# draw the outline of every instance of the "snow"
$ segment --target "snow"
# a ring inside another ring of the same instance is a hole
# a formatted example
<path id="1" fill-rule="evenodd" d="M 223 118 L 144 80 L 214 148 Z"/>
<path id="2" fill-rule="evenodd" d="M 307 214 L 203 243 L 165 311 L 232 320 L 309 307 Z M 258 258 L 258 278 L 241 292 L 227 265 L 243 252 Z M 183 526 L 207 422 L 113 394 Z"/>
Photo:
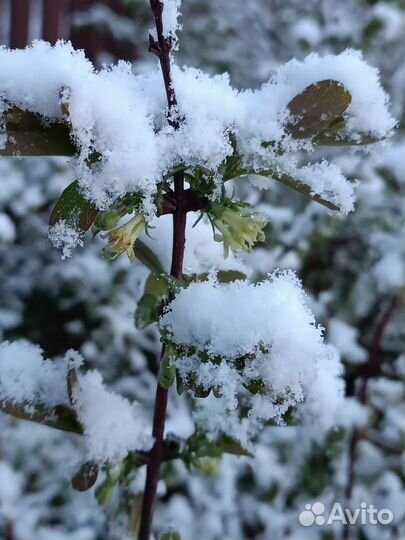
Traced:
<path id="1" fill-rule="evenodd" d="M 62 260 L 64 260 L 71 257 L 73 249 L 78 246 L 83 247 L 82 233 L 72 224 L 67 223 L 65 220 L 61 220 L 49 228 L 48 237 L 54 247 L 61 250 L 62 254 L 61 255 Z"/>
<path id="2" fill-rule="evenodd" d="M 355 198 L 354 193 L 353 183 L 348 182 L 337 165 L 323 160 L 323 161 L 291 171 L 293 175 L 311 188 L 311 194 L 315 194 L 339 207 L 344 214 L 346 214 L 353 210 Z"/>
<path id="3" fill-rule="evenodd" d="M 163 15 L 162 14 L 163 22 L 163 29 L 165 37 L 170 37 L 176 40 L 176 32 L 181 29 L 181 25 L 177 22 L 180 15 L 181 0 L 164 0 Z"/>
<path id="4" fill-rule="evenodd" d="M 347 397 L 343 402 L 339 410 L 339 414 L 337 420 L 337 425 L 346 429 L 361 428 L 367 425 L 369 418 L 369 412 L 366 406 L 363 405 L 353 397 Z"/>
<path id="5" fill-rule="evenodd" d="M 394 241 L 390 241 L 385 246 L 386 250 L 382 257 L 375 265 L 372 270 L 375 278 L 377 282 L 377 286 L 380 291 L 387 292 L 393 290 L 397 290 L 404 286 L 405 282 L 405 275 L 403 245 L 403 238 L 398 237 Z M 390 246 L 392 250 L 398 248 L 398 251 L 388 251 Z"/>
<path id="6" fill-rule="evenodd" d="M 328 334 L 329 340 L 340 352 L 347 361 L 353 364 L 361 364 L 367 361 L 367 351 L 358 343 L 359 331 L 343 321 L 335 318 L 328 323 Z"/>
<path id="7" fill-rule="evenodd" d="M 255 285 L 247 282 L 239 281 L 221 287 L 214 279 L 201 283 L 194 283 L 179 292 L 178 296 L 170 304 L 161 320 L 162 327 L 170 333 L 174 343 L 188 347 L 194 347 L 200 351 L 206 351 L 212 356 L 220 356 L 224 358 L 233 358 L 256 352 L 262 346 L 281 348 L 283 353 L 294 354 L 289 349 L 292 341 L 302 354 L 308 346 L 312 354 L 314 344 L 320 345 L 322 330 L 315 325 L 314 319 L 304 302 L 304 295 L 298 280 L 291 271 L 271 275 L 268 280 Z M 249 314 L 245 316 L 241 310 L 241 306 L 249 306 Z M 188 309 L 193 305 L 198 307 L 192 314 Z"/>
<path id="8" fill-rule="evenodd" d="M 15 226 L 13 222 L 7 214 L 0 213 L 0 245 L 9 243 L 15 241 L 16 231 Z"/>
<path id="9" fill-rule="evenodd" d="M 339 3 L 325 0 L 320 11 L 319 2 L 287 2 L 283 9 L 272 10 L 262 2 L 235 0 L 235 10 L 221 2 L 189 0 L 183 9 L 191 14 L 184 31 L 194 35 L 194 44 L 185 37 L 184 56 L 191 65 L 205 65 L 214 71 L 228 65 L 232 76 L 209 77 L 199 71 L 173 67 L 180 107 L 187 112 L 185 129 L 176 135 L 167 127 L 161 71 L 155 69 L 143 76 L 127 76 L 142 99 L 152 126 L 159 160 L 144 186 L 144 211 L 151 225 L 149 245 L 169 270 L 172 216 L 150 220 L 150 203 L 162 173 L 184 157 L 192 164 L 203 164 L 213 171 L 218 188 L 222 180 L 217 165 L 230 150 L 227 132 L 234 132 L 245 166 L 260 171 L 271 168 L 299 178 L 302 167 L 311 191 L 331 199 L 347 213 L 353 203 L 353 186 L 358 200 L 357 210 L 348 220 L 330 219 L 319 205 L 310 204 L 267 176 L 256 176 L 253 183 L 270 192 L 260 194 L 245 178 L 225 185 L 228 197 L 239 196 L 271 221 L 268 242 L 248 257 L 222 259 L 221 245 L 212 241 L 212 230 L 203 220 L 192 230 L 196 215 L 188 215 L 185 273 L 206 272 L 213 268 L 237 268 L 259 280 L 275 267 L 302 269 L 312 311 L 328 329 L 327 340 L 343 354 L 349 381 L 363 369 L 351 364 L 364 356 L 358 340 L 367 348 L 387 296 L 399 295 L 404 283 L 403 202 L 400 195 L 405 175 L 404 142 L 399 136 L 397 145 L 375 145 L 375 153 L 351 152 L 346 149 L 315 149 L 309 141 L 291 141 L 284 133 L 286 86 L 294 96 L 296 80 L 279 80 L 272 86 L 268 103 L 260 90 L 237 92 L 234 81 L 246 88 L 265 77 L 285 59 L 306 54 L 298 39 L 324 52 L 367 42 L 367 60 L 382 68 L 384 86 L 390 92 L 396 117 L 403 118 L 404 41 L 399 42 L 404 16 L 399 7 L 382 2 L 366 8 L 354 0 Z M 18 242 L 0 240 L 0 327 L 5 339 L 27 333 L 47 346 L 63 347 L 64 340 L 54 340 L 53 324 L 60 320 L 58 331 L 79 345 L 91 368 L 99 368 L 107 384 L 89 384 L 89 423 L 84 438 L 0 414 L 0 529 L 3 533 L 9 519 L 15 538 L 90 540 L 107 536 L 126 538 L 127 481 L 116 487 L 112 507 L 105 513 L 94 500 L 94 490 L 79 495 L 69 488 L 69 479 L 86 458 L 116 460 L 135 444 L 120 431 L 117 450 L 101 437 L 103 418 L 96 417 L 96 396 L 101 417 L 112 390 L 126 396 L 129 400 L 123 416 L 132 418 L 132 399 L 138 399 L 146 408 L 138 412 L 150 427 L 156 380 L 153 358 L 161 347 L 156 325 L 142 333 L 134 329 L 133 314 L 148 272 L 141 264 L 130 265 L 125 256 L 111 263 L 100 258 L 101 241 L 96 240 L 62 263 L 46 241 L 46 209 L 70 181 L 80 177 L 85 191 L 105 205 L 123 188 L 142 185 L 142 170 L 122 181 L 126 163 L 114 162 L 117 177 L 110 182 L 102 167 L 117 150 L 133 164 L 131 150 L 125 153 L 110 135 L 98 167 L 81 175 L 82 161 L 71 161 L 70 173 L 65 159 L 0 159 L 0 212 L 11 217 Z M 394 509 L 398 525 L 359 532 L 370 540 L 389 535 L 404 538 L 403 454 L 404 393 L 397 381 L 405 374 L 405 358 L 402 354 L 403 321 L 398 309 L 381 341 L 382 376 L 368 382 L 366 406 L 358 405 L 356 397 L 340 400 L 338 389 L 340 365 L 332 358 L 308 364 L 309 384 L 304 373 L 294 385 L 295 361 L 282 367 L 293 389 L 279 399 L 268 383 L 263 395 L 252 396 L 242 385 L 255 372 L 242 370 L 238 359 L 214 360 L 188 349 L 179 354 L 179 369 L 193 373 L 201 368 L 201 382 L 222 385 L 222 398 L 217 391 L 204 400 L 170 391 L 166 433 L 188 439 L 196 421 L 213 436 L 222 431 L 234 434 L 248 446 L 252 440 L 260 460 L 224 456 L 218 463 L 219 477 L 207 478 L 175 459 L 165 470 L 160 483 L 164 497 L 155 516 L 155 530 L 164 532 L 171 522 L 184 538 L 223 539 L 241 540 L 250 531 L 252 536 L 315 540 L 327 532 L 322 526 L 305 532 L 296 519 L 306 502 L 327 501 L 339 498 L 347 486 L 349 430 L 360 429 L 363 441 L 356 452 L 354 498 Z M 268 382 L 272 379 L 270 350 L 259 349 L 251 365 Z M 284 157 L 260 147 L 266 128 L 278 138 Z M 137 27 L 152 20 L 148 3 L 136 1 Z M 122 36 L 130 34 L 130 26 L 117 27 L 118 20 L 105 10 L 103 22 Z M 327 435 L 315 448 L 308 443 L 330 424 L 340 429 Z M 98 75 L 82 77 L 90 104 Z M 250 317 L 250 301 L 236 308 L 243 322 Z M 61 362 L 61 401 L 66 402 L 65 365 Z M 134 128 L 122 113 L 116 116 L 129 136 Z M 47 324 L 49 312 L 42 300 L 44 294 L 53 302 L 51 328 Z M 103 113 L 95 102 L 92 133 L 101 133 L 96 116 Z M 342 167 L 342 176 L 338 168 L 315 164 L 324 157 Z M 143 491 L 145 469 L 141 467 L 136 492 Z M 369 37 L 378 18 L 384 25 Z M 42 19 L 35 7 L 38 34 Z M 344 177 L 360 179 L 359 184 L 347 183 Z M 50 360 L 44 360 L 37 371 L 42 373 Z M 293 407 L 294 412 L 283 417 L 283 409 Z M 133 34 L 137 39 L 148 34 L 142 30 Z M 15 376 L 27 386 L 21 370 Z M 145 66 L 136 62 L 134 69 L 139 73 Z M 284 418 L 289 426 L 273 426 Z M 389 470 L 396 474 L 378 481 Z M 271 416 L 262 430 L 263 416 Z M 188 308 L 193 317 L 197 305 Z M 343 464 L 337 476 L 337 460 Z M 88 17 L 96 22 L 93 10 Z M 357 69 L 348 74 L 357 78 Z M 384 18 L 384 8 L 392 12 Z M 0 24 L 7 27 L 8 16 Z"/>
<path id="10" fill-rule="evenodd" d="M 154 442 L 150 434 L 150 429 L 147 417 L 141 406 L 137 403 L 130 404 L 128 400 L 107 390 L 102 381 L 101 375 L 95 371 L 90 371 L 80 377 L 77 385 L 74 386 L 73 394 L 74 404 L 80 421 L 84 429 L 84 433 L 89 451 L 89 458 L 101 463 L 108 461 L 119 461 L 126 457 L 129 451 L 142 451 L 149 450 Z"/>
<path id="11" fill-rule="evenodd" d="M 140 404 L 130 402 L 121 396 L 110 391 L 104 386 L 100 373 L 96 371 L 88 371 L 85 375 L 78 374 L 78 381 L 73 388 L 74 407 L 84 431 L 84 437 L 87 449 L 87 458 L 101 463 L 123 459 L 130 451 L 150 449 L 153 442 L 147 417 Z M 69 369 L 79 368 L 84 360 L 77 351 L 70 350 L 61 358 L 49 360 L 44 358 L 41 348 L 27 341 L 21 340 L 11 343 L 6 341 L 0 344 L 0 401 L 23 405 L 28 414 L 34 405 L 42 404 L 51 409 L 59 405 L 69 406 L 67 387 L 67 377 Z"/>
<path id="12" fill-rule="evenodd" d="M 4 342 L 0 344 L 0 400 L 20 404 L 28 405 L 39 403 L 52 407 L 67 403 L 66 378 L 69 364 L 64 360 L 57 360 L 53 361 L 44 359 L 42 351 L 39 347 L 24 340 L 14 342 Z"/>
<path id="13" fill-rule="evenodd" d="M 385 39 L 389 41 L 397 39 L 402 34 L 405 22 L 405 17 L 403 11 L 398 9 L 398 7 L 389 5 L 388 3 L 379 3 L 373 6 L 373 13 L 383 26 L 383 30 L 385 35 Z"/>
<path id="14" fill-rule="evenodd" d="M 321 56 L 315 53 L 309 54 L 302 63 L 294 59 L 279 68 L 276 75 L 268 86 L 264 86 L 262 91 L 268 98 L 274 85 L 277 92 L 286 105 L 292 98 L 314 82 L 328 79 L 337 80 L 350 92 L 352 99 L 347 111 L 344 115 L 348 132 L 353 136 L 357 133 L 370 133 L 380 138 L 386 137 L 391 131 L 396 123 L 388 112 L 387 107 L 389 99 L 381 85 L 378 70 L 368 65 L 364 60 L 361 52 L 352 49 L 348 49 L 337 55 L 327 55 Z"/>
<path id="15" fill-rule="evenodd" d="M 16 506 L 15 506 L 21 494 L 23 481 L 22 475 L 14 470 L 6 461 L 0 461 L 0 514 L 10 520 L 14 519 L 18 517 Z"/>
<path id="16" fill-rule="evenodd" d="M 271 419 L 281 422 L 283 414 L 292 406 L 305 400 L 302 417 L 317 416 L 319 432 L 328 428 L 335 422 L 335 416 L 343 395 L 343 384 L 340 378 L 341 366 L 333 348 L 324 344 L 322 336 L 323 329 L 315 324 L 314 318 L 305 303 L 305 298 L 300 283 L 292 272 L 281 272 L 270 275 L 265 281 L 255 284 L 239 281 L 224 285 L 218 284 L 213 276 L 206 282 L 194 283 L 181 290 L 167 308 L 159 323 L 167 335 L 167 339 L 179 347 L 178 357 L 174 362 L 185 381 L 193 381 L 207 390 L 214 387 L 219 389 L 221 396 L 202 400 L 197 417 L 209 433 L 227 432 L 247 445 L 252 434 L 262 422 Z M 263 380 L 265 390 L 255 394 L 248 393 L 245 385 L 258 380 Z M 239 419 L 238 405 L 239 399 L 250 402 L 248 418 Z M 201 357 L 203 353 L 208 355 L 208 359 Z"/>
<path id="17" fill-rule="evenodd" d="M 298 40 L 303 40 L 313 48 L 317 46 L 322 37 L 320 28 L 319 24 L 315 21 L 309 18 L 305 19 L 303 18 L 293 24 L 291 31 L 293 37 Z"/>
<path id="18" fill-rule="evenodd" d="M 118 196 L 128 191 L 135 190 L 148 194 L 155 187 L 156 167 L 158 157 L 157 144 L 151 119 L 145 106 L 145 100 L 138 91 L 129 64 L 121 62 L 113 68 L 106 68 L 96 74 L 92 65 L 85 57 L 82 51 L 75 51 L 70 44 L 59 42 L 53 47 L 44 42 L 37 41 L 24 50 L 9 50 L 3 47 L 0 51 L 0 110 L 7 109 L 6 101 L 22 109 L 38 113 L 51 121 L 62 118 L 61 100 L 67 105 L 69 120 L 72 126 L 72 136 L 81 150 L 75 164 L 77 175 L 86 194 L 102 208 Z M 102 155 L 101 160 L 90 169 L 86 161 L 94 151 Z"/>
<path id="19" fill-rule="evenodd" d="M 328 193 L 344 212 L 351 210 L 353 199 L 351 188 L 338 169 L 321 163 L 299 170 L 296 150 L 312 150 L 312 144 L 307 140 L 294 140 L 286 134 L 284 122 L 288 119 L 287 106 L 290 100 L 312 83 L 326 79 L 338 80 L 350 93 L 353 99 L 345 115 L 346 127 L 342 133 L 357 139 L 364 132 L 380 139 L 389 136 L 395 123 L 388 111 L 388 98 L 381 87 L 377 70 L 367 65 L 359 52 L 347 50 L 336 56 L 311 54 L 303 61 L 292 60 L 280 68 L 271 79 L 258 90 L 238 91 L 232 88 L 227 74 L 211 77 L 196 69 L 173 66 L 173 79 L 178 100 L 178 111 L 185 119 L 178 131 L 167 125 L 165 118 L 166 102 L 160 73 L 157 68 L 144 75 L 134 76 L 128 63 L 120 62 L 115 66 L 96 71 L 80 51 L 74 51 L 69 43 L 59 42 L 53 47 L 44 42 L 37 41 L 24 50 L 0 49 L 0 111 L 14 106 L 40 114 L 49 121 L 65 119 L 71 124 L 72 137 L 80 151 L 74 162 L 75 171 L 85 195 L 101 208 L 105 208 L 117 197 L 129 191 L 135 191 L 143 195 L 143 212 L 150 217 L 154 210 L 152 199 L 163 176 L 180 163 L 186 163 L 189 167 L 204 166 L 211 170 L 218 183 L 221 179 L 220 164 L 233 152 L 228 135 L 234 133 L 244 166 L 259 174 L 261 170 L 272 170 L 313 177 L 310 187 L 315 194 Z M 173 0 L 165 5 L 168 33 L 175 31 L 179 1 Z M 263 148 L 262 143 L 272 141 L 279 144 L 284 154 L 271 147 Z"/>

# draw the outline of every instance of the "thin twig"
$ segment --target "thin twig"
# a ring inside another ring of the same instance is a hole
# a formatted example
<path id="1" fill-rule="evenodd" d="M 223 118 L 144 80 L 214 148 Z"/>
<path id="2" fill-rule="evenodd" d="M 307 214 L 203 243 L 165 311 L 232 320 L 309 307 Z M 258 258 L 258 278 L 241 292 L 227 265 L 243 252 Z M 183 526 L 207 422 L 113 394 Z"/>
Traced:
<path id="1" fill-rule="evenodd" d="M 364 370 L 359 385 L 357 393 L 357 398 L 362 405 L 365 405 L 367 401 L 367 389 L 370 378 L 377 377 L 381 371 L 381 344 L 386 328 L 393 316 L 399 302 L 398 296 L 394 296 L 391 300 L 382 315 L 375 329 L 370 346 L 369 351 L 368 360 L 364 366 Z M 361 438 L 361 434 L 359 430 L 354 430 L 349 441 L 349 451 L 348 462 L 347 481 L 345 491 L 345 497 L 348 502 L 351 498 L 356 477 L 355 472 L 355 463 L 357 455 L 357 448 Z M 343 532 L 343 540 L 349 540 L 350 536 L 350 524 L 345 524 Z"/>
<path id="2" fill-rule="evenodd" d="M 168 391 L 158 384 L 156 392 L 152 433 L 155 440 L 154 445 L 151 451 L 147 471 L 138 539 L 143 540 L 150 540 L 157 487 L 160 475 L 160 469 L 164 454 L 164 443 L 163 439 L 168 396 Z M 151 35 L 149 50 L 158 56 L 164 80 L 168 106 L 168 122 L 174 129 L 178 129 L 180 125 L 175 109 L 177 105 L 176 96 L 171 77 L 171 64 L 170 53 L 172 44 L 171 39 L 164 36 L 162 15 L 164 7 L 162 2 L 155 0 L 150 0 L 150 5 L 154 16 L 157 34 L 157 43 Z M 184 171 L 174 173 L 174 193 L 173 234 L 171 275 L 178 280 L 182 279 L 185 242 L 186 212 L 184 192 Z M 161 358 L 164 353 L 164 347 L 162 347 Z"/>

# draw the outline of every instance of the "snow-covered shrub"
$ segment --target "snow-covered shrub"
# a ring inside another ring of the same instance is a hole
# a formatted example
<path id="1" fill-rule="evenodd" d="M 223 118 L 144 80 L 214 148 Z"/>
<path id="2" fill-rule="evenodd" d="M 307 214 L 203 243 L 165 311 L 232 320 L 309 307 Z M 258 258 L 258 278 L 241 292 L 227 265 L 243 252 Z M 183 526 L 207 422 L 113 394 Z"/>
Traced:
<path id="1" fill-rule="evenodd" d="M 261 187 L 275 186 L 271 178 L 313 198 L 330 209 L 351 211 L 354 200 L 353 189 L 337 165 L 337 159 L 301 164 L 303 155 L 317 155 L 320 144 L 367 143 L 388 135 L 394 124 L 386 109 L 387 99 L 379 85 L 376 72 L 366 65 L 359 54 L 350 50 L 335 57 L 312 55 L 302 62 L 293 61 L 281 68 L 260 90 L 235 91 L 226 76 L 211 77 L 192 69 L 171 67 L 177 102 L 168 114 L 158 70 L 135 78 L 126 64 L 95 73 L 87 61 L 64 43 L 53 48 L 38 42 L 24 52 L 2 51 L 2 86 L 5 114 L 6 153 L 77 152 L 73 165 L 77 179 L 65 191 L 51 214 L 50 237 L 68 258 L 74 246 L 85 244 L 85 230 L 102 231 L 107 259 L 114 259 L 115 274 L 111 275 L 90 246 L 92 257 L 76 252 L 68 263 L 66 283 L 81 282 L 78 294 L 100 303 L 100 288 L 115 291 L 114 315 L 107 305 L 90 331 L 97 334 L 97 324 L 106 319 L 112 340 L 120 340 L 125 363 L 126 340 L 136 340 L 137 330 L 131 330 L 135 300 L 130 299 L 131 290 L 139 300 L 134 319 L 140 329 L 159 319 L 165 349 L 158 377 L 162 388 L 176 382 L 180 393 L 189 388 L 199 404 L 194 416 L 195 432 L 181 399 L 176 400 L 167 428 L 184 440 L 166 441 L 187 466 L 209 471 L 215 458 L 224 452 L 246 454 L 257 448 L 257 439 L 267 435 L 257 427 L 271 418 L 286 424 L 298 419 L 307 429 L 315 417 L 319 425 L 314 436 L 319 437 L 326 425 L 340 425 L 333 412 L 342 406 L 342 386 L 336 353 L 323 344 L 322 329 L 314 324 L 298 281 L 290 273 L 267 276 L 271 263 L 255 285 L 242 281 L 249 272 L 240 254 L 262 239 L 266 221 L 271 220 L 270 239 L 279 233 L 276 212 L 259 203 L 257 216 L 245 176 L 254 174 L 253 182 Z M 119 379 L 112 346 L 104 342 L 105 374 L 114 381 L 118 393 L 130 394 L 132 404 L 106 390 L 97 372 L 79 373 L 77 357 L 58 361 L 60 402 L 40 401 L 41 391 L 31 380 L 32 393 L 19 400 L 4 394 L 4 402 L 18 414 L 47 423 L 69 419 L 84 436 L 82 473 L 74 478 L 75 487 L 90 487 L 100 466 L 107 476 L 97 492 L 100 502 L 109 501 L 117 481 L 125 492 L 138 492 L 139 481 L 127 486 L 135 467 L 147 461 L 149 431 L 144 422 L 150 415 L 151 396 L 134 396 L 130 380 Z M 184 175 L 187 210 L 199 212 L 203 217 L 194 229 L 188 228 L 184 269 L 180 275 L 170 276 L 170 232 L 166 214 L 176 213 L 177 197 L 170 177 Z M 27 365 L 42 383 L 47 376 L 50 360 L 42 360 L 36 348 L 34 365 L 27 352 Z M 298 248 L 305 229 L 290 215 L 290 247 L 290 251 Z M 35 150 L 24 147 L 20 132 L 26 133 L 28 129 L 44 131 Z M 278 515 L 270 516 L 258 504 L 254 512 L 272 534 L 278 526 Z M 117 256 L 123 252 L 145 264 L 150 274 L 139 268 L 131 272 Z M 236 200 L 227 186 L 240 176 L 244 186 L 239 190 L 252 205 Z M 83 343 L 81 351 L 87 362 L 103 364 L 91 343 Z M 145 379 L 150 393 L 150 377 L 143 373 L 145 360 L 129 352 L 131 364 Z M 218 244 L 209 245 L 208 234 L 212 225 L 215 240 L 222 242 L 227 259 L 222 261 Z M 59 283 L 56 267 L 41 278 L 46 289 L 50 279 Z M 224 468 L 228 484 L 238 480 L 230 464 Z M 222 536 L 220 516 L 207 537 Z M 17 344 L 3 344 L 4 366 L 10 353 Z M 211 513 L 230 512 L 231 503 Z M 38 67 L 31 79 L 28 75 L 30 64 Z M 338 226 L 335 218 L 330 218 L 329 231 Z M 120 284 L 120 271 L 131 274 Z M 109 341 L 109 335 L 98 335 L 97 341 Z M 25 375 L 11 371 L 17 382 Z M 134 400 L 146 403 L 145 413 Z M 161 302 L 168 304 L 161 318 Z M 140 346 L 150 350 L 148 338 Z M 323 317 L 322 305 L 313 307 Z M 43 129 L 41 117 L 51 123 Z M 235 529 L 224 534 L 234 535 L 242 534 Z M 191 499 L 201 491 L 196 485 Z M 144 295 L 137 292 L 144 281 Z M 291 405 L 298 405 L 290 418 Z"/>

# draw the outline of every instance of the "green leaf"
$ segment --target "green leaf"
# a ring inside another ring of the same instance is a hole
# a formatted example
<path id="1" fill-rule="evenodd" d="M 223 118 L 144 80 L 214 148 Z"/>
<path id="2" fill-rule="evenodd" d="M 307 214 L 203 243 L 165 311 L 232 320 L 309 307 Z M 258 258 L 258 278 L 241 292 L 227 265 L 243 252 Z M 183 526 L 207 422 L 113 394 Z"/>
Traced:
<path id="1" fill-rule="evenodd" d="M 315 143 L 321 146 L 362 146 L 376 143 L 381 141 L 381 139 L 378 139 L 369 134 L 362 134 L 359 138 L 353 139 L 346 136 L 343 136 L 338 132 L 331 130 L 327 130 L 320 133 L 315 137 L 314 142 Z"/>
<path id="2" fill-rule="evenodd" d="M 219 473 L 218 458 L 206 457 L 201 457 L 197 458 L 191 458 L 190 464 L 194 469 L 207 476 L 211 477 L 215 476 Z"/>
<path id="3" fill-rule="evenodd" d="M 106 471 L 106 478 L 103 483 L 98 486 L 95 491 L 95 495 L 97 500 L 100 505 L 104 506 L 110 503 L 112 499 L 114 488 L 119 480 L 121 472 L 121 468 L 122 464 L 116 465 L 112 465 L 108 464 Z"/>
<path id="4" fill-rule="evenodd" d="M 143 329 L 150 325 L 158 320 L 158 311 L 157 306 L 156 297 L 150 294 L 144 294 L 139 301 L 135 313 L 135 324 L 138 329 Z"/>
<path id="5" fill-rule="evenodd" d="M 75 413 L 68 407 L 64 405 L 57 405 L 56 407 L 49 409 L 40 404 L 34 406 L 30 405 L 29 409 L 24 403 L 19 404 L 9 401 L 0 401 L 0 410 L 8 414 L 17 418 L 30 421 L 51 427 L 60 430 L 79 434 L 83 433 L 82 427 L 77 420 Z"/>
<path id="6" fill-rule="evenodd" d="M 81 492 L 86 491 L 92 487 L 95 483 L 97 479 L 98 475 L 98 466 L 93 462 L 87 462 L 82 465 L 78 472 L 74 475 L 71 481 L 72 487 L 76 490 Z"/>
<path id="7" fill-rule="evenodd" d="M 176 370 L 176 388 L 178 395 L 182 395 L 187 389 L 188 388 L 180 374 L 178 370 Z"/>
<path id="8" fill-rule="evenodd" d="M 95 496 L 97 501 L 101 506 L 105 506 L 109 504 L 111 502 L 113 494 L 114 489 L 114 485 L 113 485 L 108 482 L 104 482 L 104 483 L 98 486 L 95 491 Z"/>
<path id="9" fill-rule="evenodd" d="M 64 190 L 53 209 L 49 219 L 49 225 L 52 226 L 61 220 L 63 220 L 73 224 L 79 229 L 84 232 L 88 230 L 94 221 L 99 211 L 96 206 L 88 201 L 83 195 L 80 190 L 79 182 L 77 180 L 72 183 Z"/>
<path id="10" fill-rule="evenodd" d="M 223 434 L 217 439 L 217 443 L 223 452 L 234 455 L 238 455 L 242 456 L 253 457 L 253 454 L 244 448 L 240 442 L 225 434 Z"/>
<path id="11" fill-rule="evenodd" d="M 249 382 L 244 383 L 244 387 L 251 393 L 255 395 L 264 393 L 266 387 L 264 381 L 261 379 L 254 379 L 252 380 L 247 381 Z"/>
<path id="12" fill-rule="evenodd" d="M 224 453 L 243 456 L 252 457 L 252 454 L 242 446 L 242 444 L 226 434 L 222 434 L 215 440 L 211 440 L 207 438 L 206 434 L 201 431 L 196 431 L 187 441 L 186 453 L 188 452 L 194 459 L 203 457 L 216 458 L 220 457 Z"/>
<path id="13" fill-rule="evenodd" d="M 159 368 L 158 379 L 160 386 L 166 389 L 170 388 L 173 384 L 176 376 L 176 369 L 174 365 L 170 361 L 173 355 L 173 350 L 170 345 L 166 345 L 164 354 L 160 362 Z"/>
<path id="14" fill-rule="evenodd" d="M 116 227 L 122 215 L 120 211 L 114 209 L 110 210 L 104 211 L 99 212 L 94 222 L 94 225 L 97 231 L 108 231 Z"/>
<path id="15" fill-rule="evenodd" d="M 292 177 L 292 176 L 279 172 L 272 170 L 264 170 L 262 171 L 256 171 L 251 173 L 260 176 L 268 177 L 280 182 L 290 188 L 294 190 L 307 197 L 308 197 L 331 210 L 338 211 L 341 209 L 333 203 L 312 192 L 311 187 L 299 180 Z"/>
<path id="16" fill-rule="evenodd" d="M 294 178 L 289 175 L 269 169 L 270 170 L 242 170 L 236 171 L 234 178 L 238 176 L 245 176 L 250 174 L 260 176 L 268 177 L 280 182 L 305 196 L 309 197 L 315 201 L 331 210 L 337 211 L 341 210 L 338 206 L 316 194 L 313 194 L 311 188 L 300 180 Z M 316 144 L 324 144 L 323 142 L 319 142 L 315 139 Z M 194 280 L 191 275 L 189 282 Z M 364 144 L 370 144 L 365 142 Z"/>
<path id="17" fill-rule="evenodd" d="M 300 193 L 305 196 L 309 197 L 315 201 L 331 210 L 338 211 L 341 209 L 333 203 L 312 192 L 311 188 L 306 184 L 297 179 L 285 174 L 272 173 L 272 178 L 282 183 L 292 189 Z"/>
<path id="18" fill-rule="evenodd" d="M 53 123 L 45 126 L 40 115 L 19 109 L 14 107 L 5 112 L 3 118 L 7 133 L 8 139 L 5 147 L 0 150 L 0 156 L 72 156 L 78 152 L 71 139 L 69 127 L 63 123 Z"/>
<path id="19" fill-rule="evenodd" d="M 145 266 L 158 275 L 166 273 L 157 256 L 153 252 L 145 243 L 138 239 L 137 239 L 134 246 L 135 257 L 141 261 Z"/>
<path id="20" fill-rule="evenodd" d="M 243 272 L 236 270 L 219 270 L 216 275 L 219 282 L 222 283 L 228 283 L 239 280 L 245 280 L 247 276 Z M 207 281 L 209 277 L 209 272 L 204 272 L 206 273 L 188 275 L 183 277 L 183 284 L 187 287 L 190 283 L 197 282 L 202 282 Z"/>
<path id="21" fill-rule="evenodd" d="M 219 270 L 217 274 L 217 278 L 220 283 L 229 283 L 234 281 L 243 280 L 244 280 L 248 277 L 243 272 L 236 270 Z"/>
<path id="22" fill-rule="evenodd" d="M 333 80 L 324 80 L 308 86 L 301 94 L 294 97 L 288 105 L 288 109 L 293 117 L 293 121 L 289 122 L 286 126 L 287 131 L 295 138 L 308 138 L 313 137 L 328 128 L 337 120 L 341 117 L 351 103 L 351 95 L 340 82 Z"/>
<path id="23" fill-rule="evenodd" d="M 166 532 L 162 534 L 159 538 L 159 540 L 181 540 L 181 537 L 179 533 L 175 531 L 169 531 L 171 532 Z"/>
<path id="24" fill-rule="evenodd" d="M 159 276 L 152 272 L 148 277 L 145 283 L 144 293 L 149 294 L 157 298 L 167 298 L 169 295 L 169 287 L 167 281 L 163 276 Z"/>

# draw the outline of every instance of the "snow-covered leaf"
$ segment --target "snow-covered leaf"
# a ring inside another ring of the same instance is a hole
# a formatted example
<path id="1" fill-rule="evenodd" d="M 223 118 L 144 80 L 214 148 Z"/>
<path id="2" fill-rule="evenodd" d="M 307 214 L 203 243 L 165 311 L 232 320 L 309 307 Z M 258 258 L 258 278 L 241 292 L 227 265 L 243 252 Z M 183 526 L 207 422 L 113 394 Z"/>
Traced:
<path id="1" fill-rule="evenodd" d="M 6 127 L 8 137 L 7 142 L 4 148 L 0 148 L 0 156 L 73 156 L 77 151 L 71 139 L 69 128 L 66 124 L 57 122 L 45 124 L 40 115 L 14 107 L 6 111 L 4 120 Z"/>
<path id="2" fill-rule="evenodd" d="M 62 193 L 51 213 L 49 220 L 49 225 L 52 227 L 61 220 L 76 226 L 80 230 L 84 232 L 90 228 L 96 217 L 99 212 L 95 205 L 88 201 L 81 192 L 79 182 L 76 180 L 69 185 Z"/>
<path id="3" fill-rule="evenodd" d="M 293 118 L 287 125 L 286 128 L 291 135 L 296 138 L 308 138 L 316 135 L 328 127 L 335 121 L 339 119 L 350 104 L 351 100 L 351 95 L 340 82 L 333 80 L 325 80 L 310 85 L 301 93 L 292 99 L 288 104 L 288 108 Z"/>

